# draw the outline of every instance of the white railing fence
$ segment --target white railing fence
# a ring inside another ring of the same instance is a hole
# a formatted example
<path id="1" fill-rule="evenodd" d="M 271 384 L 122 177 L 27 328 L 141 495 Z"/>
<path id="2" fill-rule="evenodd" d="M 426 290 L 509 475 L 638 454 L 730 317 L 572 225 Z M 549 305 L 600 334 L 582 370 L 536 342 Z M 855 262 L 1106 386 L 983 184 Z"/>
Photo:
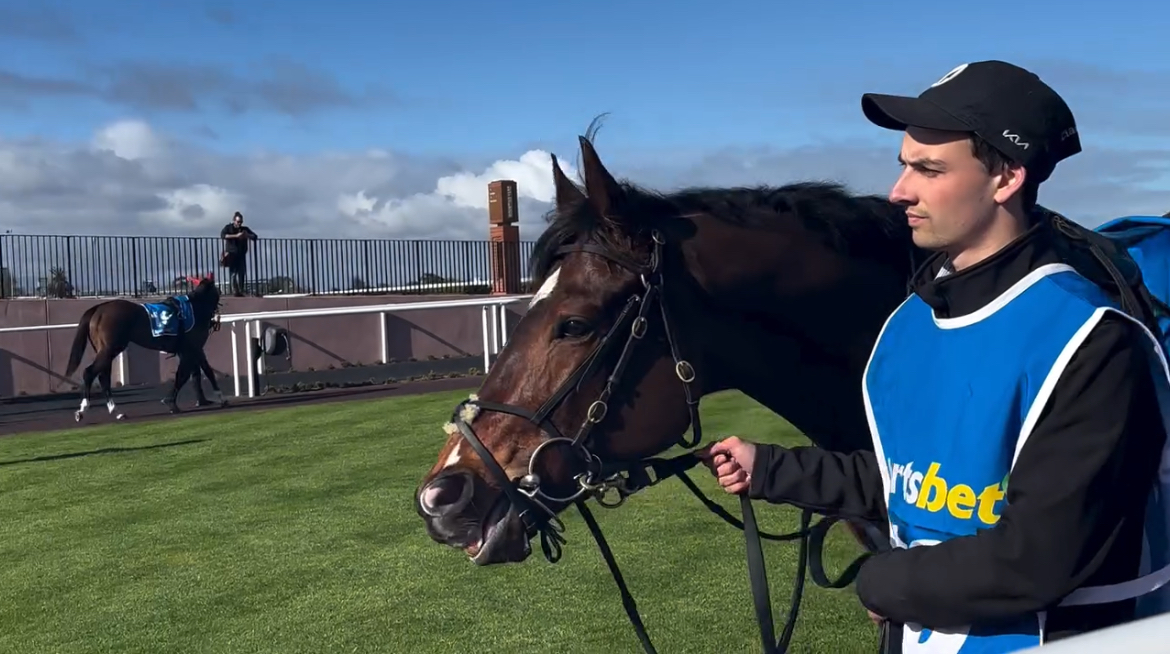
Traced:
<path id="1" fill-rule="evenodd" d="M 234 392 L 237 397 L 241 396 L 239 361 L 239 333 L 236 325 L 244 323 L 244 343 L 249 343 L 252 338 L 261 339 L 261 322 L 269 320 L 367 314 L 377 314 L 380 337 L 380 363 L 388 363 L 388 352 L 387 315 L 394 313 L 431 309 L 480 308 L 483 340 L 484 375 L 488 372 L 492 360 L 506 344 L 506 306 L 529 299 L 532 295 L 482 298 L 326 308 L 276 311 L 225 315 L 220 318 L 222 322 L 231 324 L 232 359 L 233 365 Z M 245 355 L 247 388 L 247 397 L 256 397 L 255 381 L 257 373 L 263 374 L 263 359 Z"/>
<path id="2" fill-rule="evenodd" d="M 416 302 L 404 302 L 384 304 L 257 312 L 221 315 L 221 322 L 230 325 L 233 389 L 236 397 L 242 397 L 240 365 L 240 330 L 236 327 L 242 323 L 245 354 L 250 351 L 248 344 L 251 338 L 262 338 L 261 323 L 272 320 L 355 315 L 377 315 L 380 338 L 379 362 L 388 363 L 389 336 L 387 332 L 387 315 L 422 310 L 480 308 L 483 339 L 484 374 L 486 375 L 493 359 L 503 348 L 507 340 L 506 306 L 531 299 L 532 295 L 511 296 Z M 263 374 L 263 357 L 254 358 L 244 354 L 247 397 L 256 397 L 256 373 Z M 67 324 L 40 325 L 0 328 L 0 334 L 75 329 L 77 323 Z M 123 355 L 119 355 L 113 368 L 118 382 L 126 385 L 126 367 Z"/>

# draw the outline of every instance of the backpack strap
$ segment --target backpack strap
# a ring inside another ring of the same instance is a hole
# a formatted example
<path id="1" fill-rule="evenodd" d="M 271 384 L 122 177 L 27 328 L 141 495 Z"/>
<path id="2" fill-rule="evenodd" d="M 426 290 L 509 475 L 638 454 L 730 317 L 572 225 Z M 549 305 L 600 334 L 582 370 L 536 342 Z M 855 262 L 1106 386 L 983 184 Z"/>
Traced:
<path id="1" fill-rule="evenodd" d="M 1056 212 L 1037 205 L 1037 210 L 1050 227 L 1059 235 L 1065 237 L 1054 239 L 1058 249 L 1067 263 L 1088 279 L 1110 293 L 1120 302 L 1122 310 L 1137 319 L 1161 339 L 1162 333 L 1157 321 L 1160 316 L 1170 316 L 1170 306 L 1151 295 L 1143 280 L 1141 269 L 1129 253 L 1115 241 L 1102 234 L 1079 225 Z"/>

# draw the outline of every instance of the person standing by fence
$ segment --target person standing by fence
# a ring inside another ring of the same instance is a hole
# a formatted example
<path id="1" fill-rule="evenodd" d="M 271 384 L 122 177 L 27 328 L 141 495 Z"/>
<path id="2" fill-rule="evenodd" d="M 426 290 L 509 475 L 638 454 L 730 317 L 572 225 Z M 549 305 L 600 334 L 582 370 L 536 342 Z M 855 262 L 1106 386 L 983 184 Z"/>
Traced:
<path id="1" fill-rule="evenodd" d="M 221 256 L 221 265 L 229 269 L 230 274 L 231 294 L 236 297 L 244 297 L 246 262 L 250 241 L 258 240 L 258 235 L 249 228 L 243 225 L 243 214 L 237 210 L 233 216 L 232 221 L 223 227 L 220 236 L 225 242 L 224 250 Z"/>

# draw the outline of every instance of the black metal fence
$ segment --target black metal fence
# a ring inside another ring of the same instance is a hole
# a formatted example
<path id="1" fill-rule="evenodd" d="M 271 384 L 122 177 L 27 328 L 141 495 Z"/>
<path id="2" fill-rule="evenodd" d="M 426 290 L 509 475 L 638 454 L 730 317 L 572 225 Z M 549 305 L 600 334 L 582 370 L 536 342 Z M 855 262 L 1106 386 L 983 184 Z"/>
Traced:
<path id="1" fill-rule="evenodd" d="M 489 241 L 317 239 L 266 239 L 251 242 L 246 261 L 247 295 L 302 294 L 392 294 L 489 293 Z M 33 297 L 155 296 L 184 290 L 186 276 L 213 273 L 226 289 L 228 271 L 219 264 L 224 242 L 217 237 L 57 236 L 0 234 L 0 298 Z M 528 260 L 534 242 L 519 243 L 521 263 Z"/>

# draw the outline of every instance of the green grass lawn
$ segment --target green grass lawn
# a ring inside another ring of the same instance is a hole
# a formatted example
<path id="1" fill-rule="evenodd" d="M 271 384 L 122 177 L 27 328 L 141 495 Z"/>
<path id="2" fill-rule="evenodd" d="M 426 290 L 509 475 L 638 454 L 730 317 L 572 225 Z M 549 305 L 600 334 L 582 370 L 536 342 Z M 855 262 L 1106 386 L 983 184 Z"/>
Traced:
<path id="1" fill-rule="evenodd" d="M 548 565 L 538 548 L 526 564 L 478 569 L 462 553 L 431 542 L 412 508 L 412 492 L 442 446 L 441 424 L 465 391 L 411 397 L 193 417 L 145 425 L 122 425 L 0 439 L 0 652 L 18 654 L 100 652 L 104 654 L 409 652 L 434 653 L 641 652 L 604 562 L 577 512 L 566 513 L 567 542 L 561 562 Z M 754 652 L 760 649 L 746 570 L 743 534 L 707 511 L 677 480 L 671 480 L 613 510 L 595 508 L 656 646 L 662 654 Z M 851 589 L 827 592 L 809 581 L 792 652 L 873 652 L 877 635 Z M 739 394 L 722 394 L 702 401 L 706 438 L 735 434 L 792 445 L 804 441 L 788 424 Z M 791 543 L 764 543 L 778 625 L 785 620 L 797 546 Z M 832 575 L 861 550 L 838 526 L 830 538 Z M 790 531 L 798 513 L 785 507 L 757 507 L 762 529 Z M 721 492 L 701 467 L 692 477 L 736 516 L 739 502 Z"/>

